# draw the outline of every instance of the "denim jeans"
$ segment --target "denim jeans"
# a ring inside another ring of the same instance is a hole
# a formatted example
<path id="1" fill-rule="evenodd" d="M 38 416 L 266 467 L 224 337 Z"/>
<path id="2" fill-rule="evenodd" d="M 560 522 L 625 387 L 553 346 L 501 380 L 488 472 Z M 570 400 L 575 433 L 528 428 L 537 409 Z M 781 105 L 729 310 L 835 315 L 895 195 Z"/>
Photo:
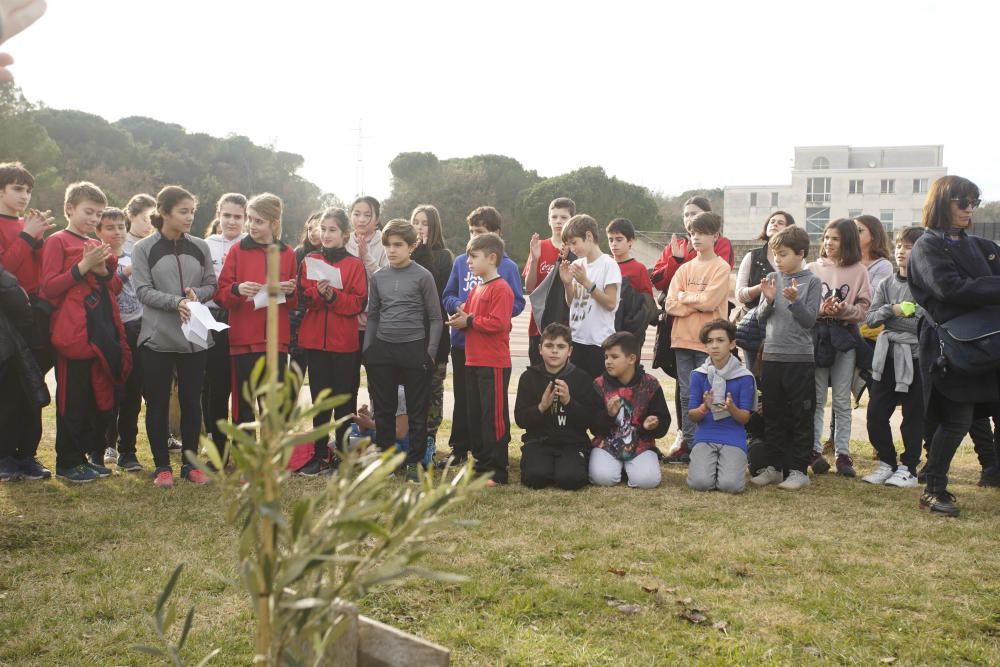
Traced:
<path id="1" fill-rule="evenodd" d="M 675 349 L 677 376 L 677 387 L 680 398 L 680 406 L 681 410 L 680 421 L 684 439 L 689 450 L 693 445 L 696 428 L 696 424 L 690 420 L 688 415 L 691 372 L 702 365 L 707 358 L 707 354 L 700 351 L 677 348 Z M 701 397 L 695 397 L 695 406 L 701 403 Z"/>

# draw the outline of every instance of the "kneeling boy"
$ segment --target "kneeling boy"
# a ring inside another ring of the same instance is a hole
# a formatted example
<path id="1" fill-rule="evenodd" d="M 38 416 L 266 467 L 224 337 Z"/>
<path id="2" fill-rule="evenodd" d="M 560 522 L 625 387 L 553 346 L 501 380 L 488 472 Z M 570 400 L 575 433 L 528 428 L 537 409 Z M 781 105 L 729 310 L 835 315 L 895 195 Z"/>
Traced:
<path id="1" fill-rule="evenodd" d="M 716 319 L 704 325 L 698 338 L 706 347 L 709 357 L 704 364 L 692 371 L 690 378 L 691 396 L 701 397 L 703 402 L 697 407 L 689 410 L 689 418 L 697 425 L 687 479 L 690 488 L 700 491 L 718 490 L 729 493 L 741 493 L 745 487 L 745 473 L 747 466 L 747 440 L 745 426 L 756 407 L 756 388 L 753 376 L 732 353 L 736 346 L 736 326 L 724 319 Z"/>
<path id="2" fill-rule="evenodd" d="M 589 466 L 589 476 L 592 484 L 606 486 L 616 485 L 621 479 L 623 467 L 628 477 L 628 486 L 635 488 L 654 488 L 659 485 L 661 478 L 658 453 L 654 442 L 668 432 L 671 420 L 662 389 L 656 378 L 645 372 L 638 362 L 640 351 L 638 340 L 632 333 L 620 332 L 608 337 L 602 344 L 605 356 L 605 372 L 594 383 L 605 408 L 600 411 L 601 418 L 594 429 L 598 435 L 594 439 Z"/>
<path id="3" fill-rule="evenodd" d="M 515 422 L 526 431 L 522 437 L 521 481 L 524 486 L 538 489 L 553 484 L 562 489 L 575 490 L 588 484 L 587 454 L 591 448 L 587 432 L 601 410 L 600 400 L 589 374 L 573 365 L 569 360 L 572 352 L 572 335 L 568 326 L 554 322 L 544 328 L 539 346 L 542 362 L 525 370 L 520 377 L 515 405 Z"/>

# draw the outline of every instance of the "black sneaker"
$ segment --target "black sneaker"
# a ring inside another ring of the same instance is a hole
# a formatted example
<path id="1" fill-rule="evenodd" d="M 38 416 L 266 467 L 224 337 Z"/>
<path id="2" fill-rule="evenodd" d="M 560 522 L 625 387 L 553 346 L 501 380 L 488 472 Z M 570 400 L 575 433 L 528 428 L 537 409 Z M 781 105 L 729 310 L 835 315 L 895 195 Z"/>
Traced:
<path id="1" fill-rule="evenodd" d="M 121 452 L 118 457 L 117 461 L 117 465 L 120 470 L 130 472 L 139 472 L 143 471 L 143 467 L 138 461 L 135 453 L 127 452 Z"/>
<path id="2" fill-rule="evenodd" d="M 320 459 L 313 458 L 302 467 L 295 471 L 295 474 L 300 476 L 313 477 L 320 475 L 324 468 L 323 463 Z"/>
<path id="3" fill-rule="evenodd" d="M 1000 487 L 1000 468 L 990 468 L 982 471 L 978 484 L 981 487 Z"/>
<path id="4" fill-rule="evenodd" d="M 99 478 L 96 472 L 86 465 L 80 465 L 70 468 L 56 468 L 56 475 L 58 478 L 71 483 L 89 483 Z"/>
<path id="5" fill-rule="evenodd" d="M 828 461 L 823 456 L 821 452 L 816 452 L 814 449 L 810 463 L 810 466 L 815 474 L 823 474 L 828 472 L 831 467 Z"/>
<path id="6" fill-rule="evenodd" d="M 414 464 L 409 464 L 404 467 L 404 481 L 410 483 L 419 483 L 418 465 Z"/>
<path id="7" fill-rule="evenodd" d="M 51 479 L 53 473 L 43 465 L 35 457 L 28 457 L 18 460 L 22 479 L 34 481 Z"/>
<path id="8" fill-rule="evenodd" d="M 11 457 L 6 457 L 0 460 L 0 482 L 16 481 L 22 479 L 22 471 L 18 461 Z"/>
<path id="9" fill-rule="evenodd" d="M 957 505 L 955 496 L 945 491 L 937 493 L 925 492 L 921 496 L 919 505 L 921 509 L 929 510 L 932 513 L 937 513 L 951 517 L 958 517 L 960 511 Z"/>
<path id="10" fill-rule="evenodd" d="M 106 478 L 112 476 L 113 472 L 111 469 L 106 467 L 101 464 L 94 463 L 93 461 L 88 461 L 84 465 L 92 470 L 99 478 Z M 101 452 L 101 456 L 103 456 L 103 452 Z"/>

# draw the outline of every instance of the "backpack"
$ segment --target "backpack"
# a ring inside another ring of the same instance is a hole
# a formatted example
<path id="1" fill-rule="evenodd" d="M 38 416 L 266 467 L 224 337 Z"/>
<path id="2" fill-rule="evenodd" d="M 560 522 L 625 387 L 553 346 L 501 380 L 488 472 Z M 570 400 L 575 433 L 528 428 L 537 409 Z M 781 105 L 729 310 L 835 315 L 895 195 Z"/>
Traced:
<path id="1" fill-rule="evenodd" d="M 652 296 L 635 290 L 631 286 L 628 278 L 624 277 L 622 279 L 619 305 L 615 315 L 615 331 L 628 331 L 644 340 L 647 327 L 655 321 L 658 313 L 656 303 Z"/>

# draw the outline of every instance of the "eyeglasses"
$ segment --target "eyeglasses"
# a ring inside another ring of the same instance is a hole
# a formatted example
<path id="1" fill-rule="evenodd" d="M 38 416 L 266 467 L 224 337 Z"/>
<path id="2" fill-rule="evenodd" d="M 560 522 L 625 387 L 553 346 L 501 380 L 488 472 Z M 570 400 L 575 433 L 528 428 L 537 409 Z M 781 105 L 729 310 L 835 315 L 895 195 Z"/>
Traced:
<path id="1" fill-rule="evenodd" d="M 981 199 L 971 199 L 966 196 L 964 196 L 957 198 L 951 198 L 950 201 L 957 202 L 959 209 L 966 209 L 970 207 L 970 205 L 973 210 L 979 207 L 981 203 Z"/>

